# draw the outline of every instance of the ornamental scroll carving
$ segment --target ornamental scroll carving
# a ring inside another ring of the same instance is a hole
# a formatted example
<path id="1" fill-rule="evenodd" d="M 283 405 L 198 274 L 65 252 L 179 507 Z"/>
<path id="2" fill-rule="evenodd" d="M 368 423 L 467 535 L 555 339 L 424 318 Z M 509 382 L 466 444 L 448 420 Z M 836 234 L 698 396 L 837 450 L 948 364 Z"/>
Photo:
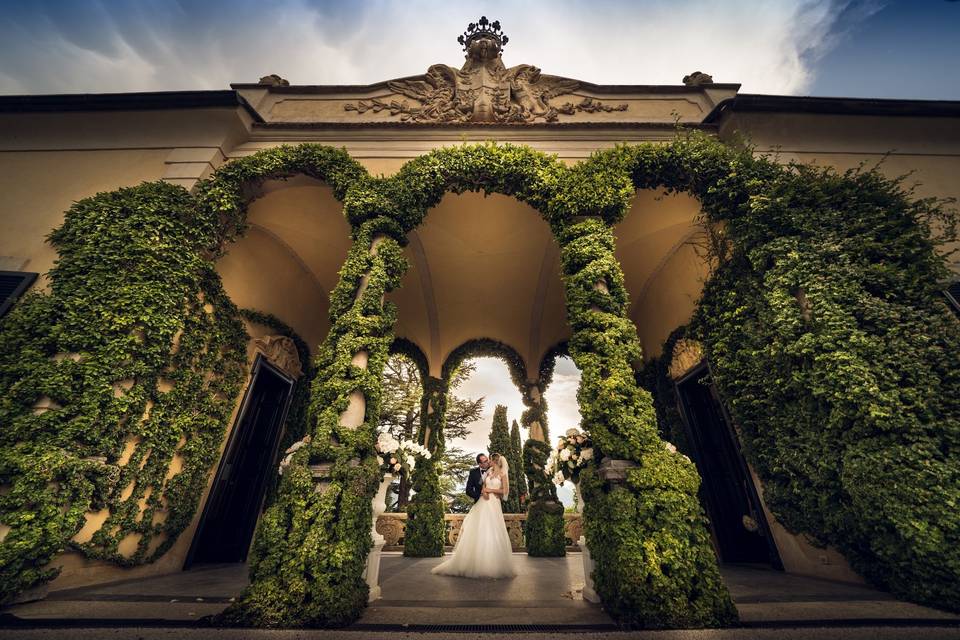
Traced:
<path id="1" fill-rule="evenodd" d="M 296 380 L 303 374 L 302 367 L 296 346 L 292 339 L 286 336 L 272 335 L 255 339 L 254 344 L 256 349 L 262 353 L 272 364 Z"/>
<path id="2" fill-rule="evenodd" d="M 501 58 L 501 52 L 508 39 L 500 30 L 499 21 L 490 22 L 483 16 L 478 23 L 469 25 L 467 32 L 459 38 L 467 56 L 461 69 L 442 64 L 432 65 L 420 79 L 406 79 L 387 82 L 388 89 L 414 101 L 413 105 L 404 99 L 372 98 L 344 105 L 344 109 L 358 113 L 387 111 L 404 122 L 447 123 L 465 123 L 469 122 L 519 124 L 538 122 L 556 122 L 560 114 L 571 115 L 580 112 L 591 113 L 627 110 L 628 104 L 609 105 L 590 97 L 583 97 L 578 101 L 568 101 L 558 105 L 552 103 L 551 99 L 573 93 L 580 87 L 579 81 L 543 74 L 535 65 L 523 64 L 506 69 Z"/>

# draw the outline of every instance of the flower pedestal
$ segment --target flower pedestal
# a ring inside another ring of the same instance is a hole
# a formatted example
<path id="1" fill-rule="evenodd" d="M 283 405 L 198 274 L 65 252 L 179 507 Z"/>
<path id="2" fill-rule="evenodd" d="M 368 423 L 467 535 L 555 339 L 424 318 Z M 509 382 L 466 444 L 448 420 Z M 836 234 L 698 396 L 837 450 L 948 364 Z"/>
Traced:
<path id="1" fill-rule="evenodd" d="M 379 585 L 379 578 L 380 562 L 385 540 L 383 536 L 377 532 L 376 527 L 379 516 L 385 511 L 385 497 L 390 485 L 394 480 L 393 474 L 385 474 L 372 503 L 372 509 L 373 513 L 371 535 L 373 542 L 373 547 L 368 555 L 365 572 L 365 579 L 369 588 L 369 596 L 368 601 L 373 601 L 381 598 L 381 589 Z"/>
<path id="2" fill-rule="evenodd" d="M 592 575 L 595 565 L 586 542 L 586 535 L 581 535 L 577 543 L 581 550 L 585 584 L 582 591 L 582 595 L 584 600 L 595 603 L 599 603 L 600 599 L 594 588 L 594 584 Z M 574 483 L 577 506 L 577 511 L 582 517 L 583 509 L 583 497 L 579 487 L 579 483 Z"/>

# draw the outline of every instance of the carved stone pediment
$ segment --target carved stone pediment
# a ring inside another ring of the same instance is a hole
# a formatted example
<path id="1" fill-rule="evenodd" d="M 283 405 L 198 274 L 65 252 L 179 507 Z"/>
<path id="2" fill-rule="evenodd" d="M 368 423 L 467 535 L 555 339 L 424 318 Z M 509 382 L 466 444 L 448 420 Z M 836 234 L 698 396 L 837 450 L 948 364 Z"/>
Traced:
<path id="1" fill-rule="evenodd" d="M 627 110 L 628 104 L 609 105 L 591 97 L 572 97 L 567 101 L 552 100 L 572 94 L 580 88 L 580 81 L 542 74 L 540 69 L 530 64 L 523 64 L 508 68 L 502 63 L 501 52 L 508 39 L 500 30 L 500 23 L 482 17 L 478 23 L 470 25 L 466 33 L 458 38 L 467 56 L 460 70 L 444 64 L 431 65 L 423 76 L 387 82 L 387 86 L 398 98 L 371 98 L 344 105 L 344 109 L 358 113 L 387 111 L 404 122 L 521 124 L 537 122 L 556 122 L 560 114 L 572 115 L 579 112 L 593 113 Z"/>
<path id="2" fill-rule="evenodd" d="M 292 339 L 286 336 L 272 335 L 255 339 L 254 345 L 272 364 L 296 380 L 303 374 L 302 366 L 296 346 Z"/>

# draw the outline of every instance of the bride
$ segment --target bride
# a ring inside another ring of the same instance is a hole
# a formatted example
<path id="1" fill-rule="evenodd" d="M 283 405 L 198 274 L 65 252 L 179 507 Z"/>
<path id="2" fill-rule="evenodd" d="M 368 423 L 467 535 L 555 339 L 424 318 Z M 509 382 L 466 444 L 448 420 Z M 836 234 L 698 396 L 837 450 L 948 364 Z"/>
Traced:
<path id="1" fill-rule="evenodd" d="M 496 578 L 513 577 L 517 575 L 512 562 L 512 548 L 503 516 L 501 502 L 509 493 L 508 468 L 507 459 L 495 452 L 491 457 L 493 472 L 487 474 L 481 496 L 467 514 L 463 521 L 461 531 L 451 557 L 432 569 L 433 574 L 481 578 Z"/>

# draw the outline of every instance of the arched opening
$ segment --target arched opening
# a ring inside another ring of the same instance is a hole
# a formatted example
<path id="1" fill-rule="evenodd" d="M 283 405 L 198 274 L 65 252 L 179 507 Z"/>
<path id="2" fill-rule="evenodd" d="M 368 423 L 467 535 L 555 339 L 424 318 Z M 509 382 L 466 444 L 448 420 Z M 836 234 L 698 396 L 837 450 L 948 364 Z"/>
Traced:
<path id="1" fill-rule="evenodd" d="M 557 436 L 564 434 L 568 429 L 579 429 L 581 417 L 576 395 L 580 383 L 581 373 L 569 355 L 561 355 L 555 359 L 551 381 L 544 394 L 547 406 L 547 422 L 551 426 L 552 440 L 556 441 Z M 557 494 L 567 513 L 576 512 L 578 507 L 574 486 L 568 479 L 558 487 Z"/>
<path id="2" fill-rule="evenodd" d="M 698 496 L 710 523 L 711 542 L 720 563 L 743 564 L 782 570 L 783 566 L 754 475 L 742 453 L 739 437 L 717 388 L 712 381 L 706 357 L 699 351 L 686 362 L 664 389 L 648 388 L 661 406 L 661 435 L 693 460 L 702 479 Z M 661 189 L 638 189 L 625 218 L 617 227 L 617 256 L 623 268 L 630 301 L 628 310 L 642 343 L 645 364 L 663 355 L 664 344 L 673 344 L 667 339 L 691 319 L 704 285 L 717 265 L 714 259 L 716 226 L 707 225 L 698 200 L 688 193 L 668 193 Z M 677 419 L 673 434 L 662 418 L 667 411 Z"/>
<path id="3" fill-rule="evenodd" d="M 507 195 L 472 192 L 445 195 L 418 227 L 408 233 L 405 253 L 409 266 L 399 288 L 386 296 L 397 308 L 396 334 L 422 347 L 431 378 L 442 381 L 446 390 L 446 426 L 438 472 L 444 509 L 443 549 L 450 558 L 465 513 L 475 504 L 464 492 L 468 469 L 476 466 L 475 455 L 502 448 L 512 450 L 511 478 L 520 473 L 526 486 L 522 446 L 530 437 L 544 438 L 547 424 L 546 414 L 530 429 L 531 402 L 542 403 L 541 358 L 570 335 L 560 272 L 559 248 L 553 233 L 537 211 Z M 483 622 L 485 611 L 469 606 L 478 600 L 485 609 L 509 601 L 512 608 L 530 606 L 519 615 L 528 622 L 610 623 L 604 612 L 582 599 L 583 563 L 579 551 L 580 531 L 571 488 L 566 488 L 570 512 L 566 521 L 559 503 L 559 523 L 569 522 L 572 539 L 560 541 L 569 554 L 542 558 L 528 556 L 525 535 L 527 490 L 522 504 L 502 506 L 517 568 L 532 587 L 519 597 L 506 581 L 491 585 L 482 596 L 468 594 L 473 581 L 430 574 L 430 569 L 444 559 L 433 552 L 426 557 L 409 557 L 411 515 L 416 513 L 416 496 L 406 505 L 408 513 L 386 513 L 378 518 L 378 529 L 387 540 L 380 566 L 380 599 L 375 603 L 378 619 L 401 615 L 413 605 L 421 609 L 425 619 L 438 623 Z M 574 426 L 580 422 L 576 407 L 576 370 L 568 356 L 560 365 L 559 388 L 572 396 L 559 402 L 554 414 L 560 424 Z M 451 415 L 453 411 L 468 409 L 470 402 L 483 398 L 482 407 L 469 421 Z M 436 606 L 436 600 L 460 600 L 458 609 Z M 416 372 L 408 361 L 407 373 Z"/>
<path id="4" fill-rule="evenodd" d="M 304 420 L 313 356 L 329 330 L 329 298 L 350 245 L 350 229 L 329 185 L 301 174 L 286 181 L 268 180 L 259 186 L 247 211 L 248 230 L 217 261 L 217 270 L 231 299 L 241 310 L 251 339 L 247 349 L 250 372 L 241 402 L 224 439 L 219 462 L 200 509 L 184 567 L 206 564 L 242 563 L 246 560 L 257 520 L 272 499 L 276 486 L 278 465 L 288 447 L 304 435 Z"/>
<path id="5" fill-rule="evenodd" d="M 615 240 L 605 222 L 618 216 L 597 217 L 596 211 L 604 208 L 593 204 L 578 208 L 564 219 L 563 232 L 564 277 L 570 292 L 570 316 L 577 330 L 571 340 L 571 351 L 583 367 L 582 396 L 586 397 L 584 408 L 593 412 L 594 434 L 604 439 L 605 456 L 591 486 L 588 503 L 595 517 L 590 518 L 593 540 L 608 539 L 598 566 L 607 584 L 600 586 L 606 603 L 620 620 L 630 624 L 656 624 L 666 626 L 685 624 L 723 625 L 733 620 L 732 605 L 716 571 L 716 562 L 710 550 L 693 493 L 699 479 L 689 460 L 685 462 L 658 437 L 651 421 L 649 398 L 638 393 L 628 362 L 641 359 L 636 337 L 626 321 L 623 300 L 626 294 L 621 282 L 619 262 L 611 255 Z M 365 367 L 371 357 L 379 358 L 386 349 L 388 338 L 375 332 L 393 324 L 392 313 L 384 312 L 382 292 L 393 290 L 403 271 L 398 240 L 382 230 L 406 229 L 402 223 L 386 215 L 364 219 L 365 214 L 381 214 L 385 199 L 372 198 L 364 202 L 374 211 L 355 211 L 355 220 L 366 220 L 362 229 L 354 229 L 358 240 L 351 252 L 352 262 L 342 270 L 340 294 L 360 291 L 353 296 L 337 295 L 338 309 L 356 314 L 363 312 L 363 319 L 374 316 L 373 323 L 357 322 L 356 326 L 333 322 L 339 333 L 330 332 L 324 344 L 327 348 L 343 337 L 346 346 L 337 357 L 328 359 L 338 367 L 326 376 L 327 387 L 317 385 L 330 401 L 320 408 L 326 420 L 315 433 L 320 437 L 329 436 L 323 446 L 344 446 L 344 455 L 335 460 L 312 460 L 302 454 L 292 470 L 298 473 L 299 483 L 285 482 L 287 500 L 272 515 L 303 515 L 302 505 L 326 499 L 323 492 L 332 486 L 332 493 L 346 508 L 326 512 L 330 518 L 308 516 L 311 527 L 274 527 L 261 549 L 267 548 L 260 560 L 274 569 L 283 566 L 290 571 L 260 572 L 252 589 L 245 593 L 247 622 L 264 623 L 263 612 L 269 610 L 275 616 L 278 606 L 284 619 L 295 623 L 341 624 L 356 619 L 365 604 L 366 588 L 361 579 L 364 556 L 369 544 L 365 534 L 369 529 L 369 493 L 376 475 L 370 452 L 370 425 L 364 425 L 362 414 L 357 421 L 338 422 L 337 418 L 348 413 L 347 401 L 359 396 L 362 409 L 365 391 L 372 402 L 376 403 L 379 386 L 369 378 L 376 377 Z M 680 608 L 651 606 L 651 588 L 659 589 L 655 579 L 661 579 L 661 585 L 675 590 Z M 762 235 L 776 257 L 789 266 L 799 252 L 784 251 L 776 232 L 765 229 Z M 429 353 L 444 353 L 442 305 L 436 304 L 434 330 L 427 332 L 436 337 L 430 346 Z M 778 318 L 807 320 L 808 310 L 801 291 L 790 292 L 800 306 L 795 308 L 790 300 L 788 313 Z M 783 404 L 791 408 L 813 397 L 808 385 L 778 397 Z M 299 601 L 295 598 L 279 603 L 272 598 L 278 593 L 286 595 L 284 580 L 308 585 Z M 832 262 L 822 265 L 825 273 L 806 270 L 803 278 L 843 284 L 844 279 L 830 269 Z M 599 529 L 610 520 L 600 516 L 613 517 L 633 510 L 628 526 L 607 532 Z M 517 358 L 517 369 L 532 371 L 530 360 L 535 351 L 529 345 L 540 344 L 530 331 L 527 352 Z M 301 608 L 307 601 L 325 603 L 325 597 L 345 606 L 333 619 L 324 607 Z M 502 314 L 476 315 L 487 309 L 474 306 L 460 316 L 466 321 L 478 316 L 488 320 L 501 320 L 508 316 Z M 773 358 L 755 357 L 760 366 L 753 372 L 762 384 L 768 364 L 779 366 L 783 363 Z M 647 561 L 659 554 L 679 551 L 674 556 L 684 570 L 675 572 L 675 565 Z M 735 188 L 719 205 L 713 201 L 714 210 L 721 210 L 739 197 L 747 195 L 744 188 Z M 822 259 L 835 256 L 817 254 L 818 246 L 807 237 L 802 244 L 789 239 L 808 253 Z M 426 371 L 443 373 L 443 360 L 424 357 Z M 302 531 L 308 529 L 310 534 L 323 537 L 323 543 L 309 547 L 303 544 Z M 659 148 L 647 147 L 637 151 L 642 160 L 656 159 Z M 914 322 L 924 302 L 918 294 L 916 305 L 903 315 Z M 840 511 L 841 515 L 862 517 L 866 523 L 875 523 L 870 512 Z M 797 411 L 788 418 L 818 419 L 822 413 Z M 650 570 L 651 580 L 630 572 L 639 564 Z M 332 535 L 323 525 L 344 522 L 348 525 Z M 849 542 L 857 532 L 840 529 L 840 542 Z M 331 585 L 346 586 L 344 600 L 336 600 L 340 593 L 332 594 Z M 769 312 L 761 298 L 754 298 L 754 311 Z M 698 175 L 696 184 L 688 188 L 702 190 L 709 179 Z M 463 177 L 460 187 L 485 181 L 474 177 Z M 745 270 L 735 274 L 747 278 L 769 275 Z M 760 441 L 755 430 L 751 437 L 762 445 L 774 450 L 777 443 Z M 357 553 L 326 554 L 331 549 L 344 549 L 342 544 Z M 324 569 L 307 576 L 303 566 L 318 566 Z M 677 530 L 689 534 L 682 539 L 683 549 L 677 546 Z M 469 153 L 495 153 L 486 147 L 469 149 Z M 684 370 L 697 365 L 698 360 L 689 358 L 684 362 Z M 754 357 L 760 349 L 741 349 L 741 354 Z M 649 504 L 656 505 L 657 518 L 649 518 Z M 781 432 L 780 437 L 792 444 L 794 434 Z M 885 451 L 882 443 L 870 442 L 873 451 Z M 925 364 L 921 357 L 903 350 L 920 365 Z M 850 490 L 863 488 L 848 481 L 842 488 Z M 843 313 L 850 312 L 841 304 L 833 304 L 833 308 Z M 210 313 L 202 297 L 197 296 L 204 313 Z M 519 380 L 530 391 L 530 379 L 525 376 Z M 806 491 L 807 487 L 801 473 L 798 485 Z M 226 424 L 217 415 L 210 419 L 219 425 Z M 477 171 L 477 163 L 468 163 L 468 171 Z M 737 362 L 746 368 L 752 364 L 743 358 Z M 415 194 L 423 197 L 415 202 L 431 201 L 425 194 Z M 868 558 L 879 566 L 883 557 Z M 493 330 L 504 327 L 494 322 L 488 325 Z M 793 452 L 776 451 L 785 459 Z M 632 591 L 622 598 L 621 586 Z M 377 253 L 378 241 L 384 246 L 383 254 Z M 727 328 L 728 333 L 736 334 L 740 327 Z M 807 425 L 807 431 L 816 433 L 816 425 Z M 201 374 L 210 374 L 213 367 L 205 367 Z M 662 178 L 658 173 L 650 182 L 654 184 Z M 437 390 L 431 374 L 429 388 Z M 886 207 L 879 207 L 879 214 L 889 213 Z M 417 216 L 416 206 L 411 205 L 413 218 Z M 545 385 L 536 385 L 541 396 Z M 772 403 L 767 403 L 772 412 L 778 410 Z M 97 456 L 86 461 L 97 465 Z M 624 563 L 622 558 L 628 558 L 637 564 Z M 619 149 L 615 153 L 628 154 L 629 150 Z M 615 463 L 603 470 L 603 462 Z M 693 603 L 702 597 L 704 606 Z M 842 381 L 849 378 L 835 377 L 833 382 Z M 885 334 L 892 337 L 896 332 L 891 329 Z M 675 355 L 671 349 L 663 349 L 666 354 Z M 578 198 L 589 200 L 582 191 Z M 860 473 L 871 470 L 861 465 Z M 198 245 L 197 252 L 209 249 Z M 227 396 L 235 396 L 232 386 Z M 866 362 L 863 352 L 856 355 Z M 721 161 L 719 171 L 726 173 Z M 696 581 L 684 581 L 692 575 Z M 789 287 L 779 287 L 779 294 Z M 353 438 L 352 433 L 359 433 L 361 437 Z M 772 334 L 759 334 L 761 339 Z M 669 508 L 680 505 L 683 510 Z M 457 308 L 456 299 L 450 308 Z M 773 481 L 770 473 L 764 478 Z M 619 411 L 625 405 L 629 411 Z M 229 301 L 222 306 L 230 308 Z M 808 529 L 817 532 L 817 526 Z"/>

